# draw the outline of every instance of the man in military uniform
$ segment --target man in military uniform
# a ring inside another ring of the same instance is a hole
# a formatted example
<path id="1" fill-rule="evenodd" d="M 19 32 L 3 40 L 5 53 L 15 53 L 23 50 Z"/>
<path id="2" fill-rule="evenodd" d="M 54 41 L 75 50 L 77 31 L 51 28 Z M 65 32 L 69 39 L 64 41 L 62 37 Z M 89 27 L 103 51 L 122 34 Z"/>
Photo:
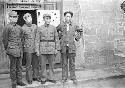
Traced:
<path id="1" fill-rule="evenodd" d="M 13 11 L 12 11 L 9 13 L 10 23 L 7 25 L 6 26 L 3 33 L 3 41 L 4 47 L 8 56 L 9 56 L 10 62 L 10 75 L 12 83 L 12 88 L 16 88 L 16 85 L 25 86 L 25 85 L 22 81 L 22 50 L 23 36 L 23 32 L 22 28 L 18 25 L 16 23 L 18 19 L 18 17 L 17 12 Z"/>
<path id="2" fill-rule="evenodd" d="M 32 80 L 34 80 L 38 81 L 39 69 L 38 58 L 35 53 L 35 40 L 37 28 L 38 27 L 34 24 L 32 24 L 32 17 L 30 13 L 26 13 L 25 15 L 24 13 L 23 19 L 24 19 L 26 23 L 25 23 L 22 28 L 23 30 L 24 35 L 23 33 L 24 37 L 23 35 L 24 39 L 24 52 L 26 52 L 26 79 L 29 84 L 32 84 Z M 32 76 L 33 74 L 33 78 Z"/>
<path id="3" fill-rule="evenodd" d="M 58 48 L 59 50 L 58 36 L 57 32 L 56 27 L 55 27 L 50 24 L 51 20 L 51 16 L 49 14 L 45 14 L 44 13 L 43 18 L 45 22 L 46 23 L 38 28 L 37 40 L 36 44 L 37 50 L 36 48 L 37 55 L 40 55 L 41 71 L 41 84 L 45 84 L 46 81 L 53 82 L 51 83 L 56 83 L 56 81 L 54 79 L 54 70 L 53 72 L 54 67 L 54 63 L 55 53 L 56 55 Z M 47 76 L 46 65 L 48 59 L 49 69 L 49 76 Z"/>
<path id="4" fill-rule="evenodd" d="M 73 13 L 69 11 L 70 12 L 65 12 L 64 15 L 65 19 L 61 24 L 57 26 L 57 31 L 59 36 L 60 42 L 61 51 L 62 67 L 62 80 L 64 84 L 67 80 L 68 78 L 68 66 L 69 68 L 70 74 L 70 78 L 73 82 L 74 83 L 76 84 L 77 82 L 75 72 L 75 62 L 76 50 L 75 41 L 79 41 L 79 38 L 80 40 L 82 33 L 81 35 L 80 29 L 77 28 L 79 27 L 74 24 L 73 23 L 71 20 L 72 16 L 73 18 Z"/>

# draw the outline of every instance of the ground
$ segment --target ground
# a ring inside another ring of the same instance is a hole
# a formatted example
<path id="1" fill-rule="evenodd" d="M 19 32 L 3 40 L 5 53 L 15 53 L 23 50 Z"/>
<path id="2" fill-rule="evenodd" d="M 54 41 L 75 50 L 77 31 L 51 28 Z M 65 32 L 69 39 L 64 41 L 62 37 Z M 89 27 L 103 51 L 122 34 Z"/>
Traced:
<path id="1" fill-rule="evenodd" d="M 77 86 L 73 85 L 74 84 L 69 84 L 67 83 L 66 85 L 62 85 L 56 88 L 124 88 L 125 88 L 125 77 L 112 77 L 110 78 L 98 79 L 85 81 L 79 82 Z M 12 88 L 10 86 L 10 82 L 7 78 L 6 80 L 0 80 L 0 88 Z M 52 87 L 44 87 L 46 86 L 42 87 L 43 86 L 39 87 L 35 87 L 38 88 L 55 88 L 54 86 Z M 19 87 L 17 88 L 22 88 L 20 87 Z M 29 88 L 31 88 L 30 86 Z"/>
<path id="2" fill-rule="evenodd" d="M 27 86 L 23 87 L 18 86 L 17 88 L 125 88 L 125 77 L 123 71 L 124 73 L 124 69 L 121 70 L 120 68 L 115 68 L 111 67 L 113 68 L 97 69 L 91 70 L 89 69 L 76 70 L 77 80 L 78 78 L 78 84 L 76 85 L 73 84 L 71 80 L 67 80 L 69 81 L 65 84 L 62 84 L 61 81 L 61 69 L 57 69 L 55 72 L 57 82 L 58 80 L 57 84 L 53 84 L 48 82 L 44 85 L 42 85 L 38 82 L 33 82 L 32 86 L 27 84 Z M 11 82 L 10 84 L 9 74 L 1 74 L 0 77 L 0 88 L 11 88 Z M 25 77 L 25 72 L 23 72 L 23 80 L 26 84 Z"/>

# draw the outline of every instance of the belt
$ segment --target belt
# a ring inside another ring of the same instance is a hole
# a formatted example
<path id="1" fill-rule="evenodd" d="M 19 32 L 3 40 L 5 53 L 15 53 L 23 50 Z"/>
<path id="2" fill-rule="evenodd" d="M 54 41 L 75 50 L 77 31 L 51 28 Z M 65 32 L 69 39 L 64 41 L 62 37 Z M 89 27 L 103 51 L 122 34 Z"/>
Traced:
<path id="1" fill-rule="evenodd" d="M 55 42 L 55 40 L 40 40 L 40 42 Z"/>

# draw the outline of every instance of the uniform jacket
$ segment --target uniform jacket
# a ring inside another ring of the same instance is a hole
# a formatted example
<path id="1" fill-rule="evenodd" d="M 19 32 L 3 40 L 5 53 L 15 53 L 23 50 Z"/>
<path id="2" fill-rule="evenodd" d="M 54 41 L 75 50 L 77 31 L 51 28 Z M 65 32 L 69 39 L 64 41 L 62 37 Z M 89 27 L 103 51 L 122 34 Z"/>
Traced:
<path id="1" fill-rule="evenodd" d="M 15 24 L 16 25 L 12 24 L 8 24 L 8 26 L 7 24 L 3 32 L 3 41 L 4 47 L 6 51 L 6 52 L 8 55 L 12 55 L 16 57 L 20 57 L 22 54 L 22 49 L 23 37 L 23 33 L 22 29 L 19 25 Z"/>
<path id="2" fill-rule="evenodd" d="M 40 54 L 55 54 L 58 52 L 56 51 L 60 49 L 59 46 L 59 41 L 58 34 L 56 29 L 57 28 L 51 25 L 48 26 L 44 24 L 45 25 L 40 26 L 38 29 L 36 36 L 37 36 L 36 39 L 36 49 L 39 50 Z"/>
<path id="3" fill-rule="evenodd" d="M 66 48 L 67 44 L 69 48 L 69 53 L 75 53 L 76 51 L 75 40 L 81 37 L 79 36 L 81 35 L 77 35 L 77 32 L 78 26 L 77 26 L 71 22 L 70 22 L 69 26 L 69 30 L 67 32 L 67 26 L 65 22 L 62 22 L 61 24 L 57 26 L 57 30 L 59 37 L 60 41 L 61 53 L 66 53 Z"/>
<path id="4" fill-rule="evenodd" d="M 23 33 L 24 42 L 23 46 L 24 48 L 24 52 L 34 53 L 35 51 L 35 39 L 36 35 L 37 27 L 35 24 L 29 25 L 24 24 L 22 28 L 23 30 L 24 35 Z"/>

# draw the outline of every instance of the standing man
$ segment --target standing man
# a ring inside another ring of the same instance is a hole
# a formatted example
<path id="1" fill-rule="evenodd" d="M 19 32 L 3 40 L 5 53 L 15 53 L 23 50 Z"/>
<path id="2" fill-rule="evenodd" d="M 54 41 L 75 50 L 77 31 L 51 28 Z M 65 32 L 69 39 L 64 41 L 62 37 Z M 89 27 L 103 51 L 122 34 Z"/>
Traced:
<path id="1" fill-rule="evenodd" d="M 32 84 L 33 79 L 34 80 L 38 81 L 39 69 L 38 58 L 35 53 L 35 40 L 37 28 L 38 27 L 34 24 L 32 24 L 32 17 L 30 13 L 26 13 L 25 15 L 24 13 L 23 19 L 24 19 L 26 23 L 23 25 L 22 30 L 23 28 L 24 38 L 24 52 L 26 52 L 26 79 L 28 83 L 28 84 Z"/>
<path id="2" fill-rule="evenodd" d="M 36 44 L 37 50 L 36 48 L 37 55 L 40 55 L 41 71 L 41 84 L 45 84 L 46 81 L 53 82 L 51 83 L 56 83 L 55 79 L 54 78 L 54 70 L 53 72 L 54 66 L 54 62 L 55 54 L 57 54 L 57 50 L 59 49 L 58 40 L 58 34 L 56 28 L 57 27 L 55 27 L 50 24 L 51 20 L 51 16 L 49 14 L 45 14 L 44 13 L 43 18 L 45 22 L 44 25 L 40 26 L 38 29 L 37 40 Z M 49 68 L 49 74 L 47 77 L 46 64 L 47 64 L 47 60 L 48 60 Z"/>
<path id="3" fill-rule="evenodd" d="M 64 15 L 65 19 L 59 26 L 58 24 L 57 30 L 59 35 L 60 43 L 61 51 L 62 67 L 62 80 L 64 84 L 67 80 L 68 78 L 68 66 L 69 64 L 70 78 L 73 82 L 74 83 L 76 84 L 77 82 L 75 72 L 75 62 L 76 50 L 75 41 L 79 41 L 79 38 L 80 40 L 82 34 L 81 33 L 80 31 L 83 29 L 79 30 L 77 25 L 76 27 L 76 25 L 72 23 L 71 18 L 73 17 L 73 13 L 69 11 L 70 12 L 65 12 Z"/>
<path id="4" fill-rule="evenodd" d="M 23 83 L 22 80 L 22 58 L 23 50 L 22 52 L 23 37 L 23 32 L 22 28 L 18 25 L 16 23 L 18 19 L 18 17 L 17 12 L 13 11 L 12 11 L 9 13 L 10 23 L 7 25 L 6 26 L 3 33 L 3 41 L 4 47 L 8 56 L 9 56 L 10 62 L 10 75 L 12 84 L 12 88 L 16 88 L 16 85 L 24 86 L 27 85 Z"/>

